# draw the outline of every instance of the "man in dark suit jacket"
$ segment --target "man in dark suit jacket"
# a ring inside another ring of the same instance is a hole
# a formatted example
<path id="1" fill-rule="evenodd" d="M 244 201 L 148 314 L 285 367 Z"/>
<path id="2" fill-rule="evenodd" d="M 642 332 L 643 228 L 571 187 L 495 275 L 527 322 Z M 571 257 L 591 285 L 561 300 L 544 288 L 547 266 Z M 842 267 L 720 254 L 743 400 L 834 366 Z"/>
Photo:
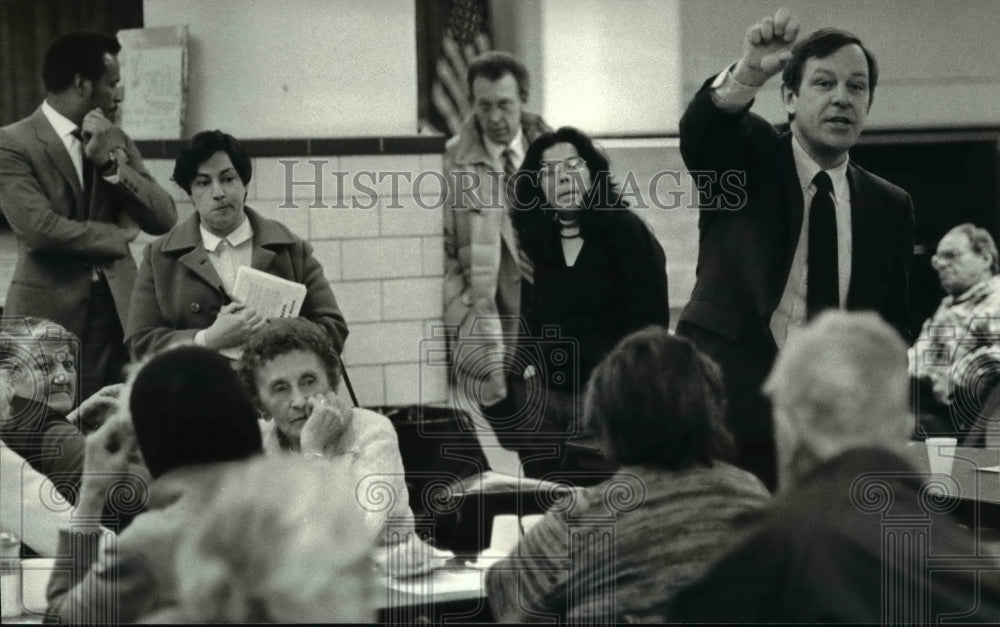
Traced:
<path id="1" fill-rule="evenodd" d="M 58 323 L 81 339 L 81 394 L 85 399 L 106 384 L 121 380 L 121 369 L 127 361 L 122 334 L 137 268 L 127 245 L 143 230 L 153 234 L 165 233 L 177 221 L 173 199 L 153 180 L 132 140 L 112 122 L 121 99 L 119 64 L 115 56 L 121 48 L 114 38 L 96 33 L 68 33 L 55 41 L 44 56 L 43 77 L 48 96 L 32 116 L 0 129 L 0 205 L 18 240 L 19 257 L 5 305 L 5 315 L 42 317 Z"/>
<path id="2" fill-rule="evenodd" d="M 728 423 L 737 440 L 740 465 L 758 474 L 772 488 L 775 484 L 774 447 L 769 406 L 759 389 L 778 351 L 811 315 L 826 307 L 875 310 L 903 336 L 908 337 L 908 279 L 913 237 L 913 207 L 908 193 L 849 162 L 847 153 L 862 132 L 879 74 L 874 57 L 852 34 L 830 29 L 817 31 L 793 47 L 799 24 L 783 9 L 750 28 L 744 43 L 744 56 L 730 69 L 706 84 L 689 106 L 680 123 L 681 151 L 689 171 L 705 172 L 714 182 L 701 187 L 700 243 L 696 286 L 689 302 L 676 328 L 721 364 L 726 376 L 730 403 Z M 748 111 L 758 88 L 783 67 L 781 98 L 790 119 L 791 133 L 779 134 L 769 123 Z"/>

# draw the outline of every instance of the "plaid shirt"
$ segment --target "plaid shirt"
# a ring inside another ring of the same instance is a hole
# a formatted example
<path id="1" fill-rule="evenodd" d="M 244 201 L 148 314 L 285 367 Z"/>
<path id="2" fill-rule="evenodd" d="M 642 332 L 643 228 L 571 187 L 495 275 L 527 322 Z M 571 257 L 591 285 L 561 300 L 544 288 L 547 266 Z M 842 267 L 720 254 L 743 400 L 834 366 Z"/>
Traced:
<path id="1" fill-rule="evenodd" d="M 958 296 L 946 296 L 935 313 L 925 322 L 913 347 L 908 350 L 909 372 L 912 378 L 928 380 L 937 399 L 946 404 L 952 402 L 955 390 L 959 388 L 973 389 L 981 376 L 1000 372 L 1000 274 L 980 282 Z"/>

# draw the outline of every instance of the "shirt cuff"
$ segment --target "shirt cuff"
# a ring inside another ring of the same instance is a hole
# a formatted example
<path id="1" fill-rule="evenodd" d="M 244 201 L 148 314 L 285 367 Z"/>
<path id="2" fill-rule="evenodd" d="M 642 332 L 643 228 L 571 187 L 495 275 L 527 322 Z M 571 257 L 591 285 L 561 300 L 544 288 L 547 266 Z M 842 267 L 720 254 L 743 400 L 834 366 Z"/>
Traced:
<path id="1" fill-rule="evenodd" d="M 200 346 L 206 346 L 205 330 L 198 330 L 194 336 L 194 344 Z"/>
<path id="2" fill-rule="evenodd" d="M 732 66 L 716 76 L 710 87 L 713 100 L 720 109 L 729 112 L 735 112 L 747 106 L 756 96 L 760 88 L 740 84 L 732 75 Z"/>

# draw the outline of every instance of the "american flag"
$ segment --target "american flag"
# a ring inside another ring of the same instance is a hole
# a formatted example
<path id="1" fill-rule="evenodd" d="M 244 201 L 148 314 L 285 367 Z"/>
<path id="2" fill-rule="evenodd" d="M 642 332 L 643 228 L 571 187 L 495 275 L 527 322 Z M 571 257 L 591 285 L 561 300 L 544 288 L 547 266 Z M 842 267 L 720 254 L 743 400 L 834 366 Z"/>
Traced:
<path id="1" fill-rule="evenodd" d="M 435 69 L 435 76 L 431 89 L 431 100 L 440 119 L 449 134 L 456 134 L 471 110 L 466 79 L 466 73 L 469 62 L 477 55 L 492 48 L 489 32 L 489 8 L 486 0 L 450 0 L 448 10 L 444 12 L 446 24 Z"/>

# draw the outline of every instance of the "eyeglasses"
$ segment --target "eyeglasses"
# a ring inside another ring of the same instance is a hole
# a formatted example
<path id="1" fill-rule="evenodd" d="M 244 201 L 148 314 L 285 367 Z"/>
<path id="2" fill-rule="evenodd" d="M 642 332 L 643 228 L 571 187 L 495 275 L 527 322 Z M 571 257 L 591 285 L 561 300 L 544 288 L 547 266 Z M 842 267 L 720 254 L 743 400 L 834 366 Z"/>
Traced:
<path id="1" fill-rule="evenodd" d="M 580 171 L 587 168 L 586 160 L 582 157 L 578 156 L 574 156 L 563 160 L 543 161 L 540 172 L 549 175 L 555 175 L 560 171 L 567 172 L 576 171 Z"/>
<path id="2" fill-rule="evenodd" d="M 949 264 L 965 256 L 966 251 L 958 250 L 946 250 L 935 253 L 931 258 L 931 263 L 935 265 Z"/>

